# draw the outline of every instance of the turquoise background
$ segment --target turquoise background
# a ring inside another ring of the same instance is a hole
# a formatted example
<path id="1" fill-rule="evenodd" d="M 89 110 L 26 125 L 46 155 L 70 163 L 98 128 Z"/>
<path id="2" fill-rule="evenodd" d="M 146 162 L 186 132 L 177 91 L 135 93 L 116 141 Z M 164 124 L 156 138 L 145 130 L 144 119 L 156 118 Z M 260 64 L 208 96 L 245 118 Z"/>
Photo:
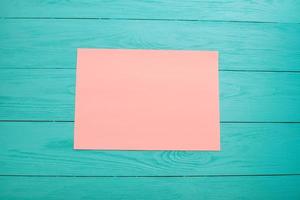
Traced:
<path id="1" fill-rule="evenodd" d="M 0 5 L 0 183 L 0 199 L 174 199 L 300 199 L 300 30 L 300 1 L 292 0 L 281 1 L 277 0 L 248 1 L 196 0 L 192 1 L 166 0 L 128 0 L 96 1 L 70 0 L 66 1 L 46 0 L 1 0 Z M 164 49 L 197 50 L 218 50 L 220 55 L 219 75 L 220 79 L 221 152 L 172 151 L 73 151 L 73 136 L 76 52 L 76 48 Z"/>

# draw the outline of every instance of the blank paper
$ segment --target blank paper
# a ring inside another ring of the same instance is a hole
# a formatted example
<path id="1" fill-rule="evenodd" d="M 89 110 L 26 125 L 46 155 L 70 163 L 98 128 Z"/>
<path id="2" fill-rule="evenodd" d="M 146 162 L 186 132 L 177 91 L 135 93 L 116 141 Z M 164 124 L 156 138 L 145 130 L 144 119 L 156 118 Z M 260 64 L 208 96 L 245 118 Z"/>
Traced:
<path id="1" fill-rule="evenodd" d="M 123 150 L 220 150 L 220 142 L 218 87 L 218 53 L 213 51 L 142 50 L 91 49 L 78 49 L 77 61 L 76 80 L 75 124 L 74 143 L 74 149 Z"/>

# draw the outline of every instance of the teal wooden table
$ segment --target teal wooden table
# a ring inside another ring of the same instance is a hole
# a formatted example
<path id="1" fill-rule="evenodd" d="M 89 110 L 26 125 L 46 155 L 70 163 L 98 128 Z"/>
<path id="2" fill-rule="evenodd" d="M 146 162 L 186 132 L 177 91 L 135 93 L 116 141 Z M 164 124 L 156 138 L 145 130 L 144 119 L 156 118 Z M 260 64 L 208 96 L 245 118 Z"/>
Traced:
<path id="1" fill-rule="evenodd" d="M 179 0 L 133 1 L 128 0 L 110 1 L 81 1 L 1 0 L 0 5 L 0 183 L 0 199 L 160 199 L 231 199 L 300 199 L 300 32 L 300 2 L 295 0 L 229 1 L 209 0 L 183 1 Z M 219 76 L 220 80 L 221 152 L 173 151 L 85 151 L 73 150 L 73 134 L 76 56 L 76 48 L 95 48 L 218 50 L 220 54 Z"/>

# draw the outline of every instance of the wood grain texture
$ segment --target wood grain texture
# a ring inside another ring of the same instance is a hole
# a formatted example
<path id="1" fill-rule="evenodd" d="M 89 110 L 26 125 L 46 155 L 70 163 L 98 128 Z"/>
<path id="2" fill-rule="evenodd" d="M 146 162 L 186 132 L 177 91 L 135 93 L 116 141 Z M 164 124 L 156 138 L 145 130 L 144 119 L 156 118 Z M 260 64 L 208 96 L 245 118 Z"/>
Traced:
<path id="1" fill-rule="evenodd" d="M 42 175 L 61 176 L 65 175 L 74 176 L 183 176 L 206 175 L 253 175 L 266 174 L 270 175 L 275 174 L 300 174 L 300 163 L 299 159 L 300 153 L 300 124 L 221 124 L 221 152 L 199 151 L 97 151 L 73 150 L 73 123 L 63 122 L 58 123 L 52 122 L 12 122 L 6 123 L 2 122 L 0 125 L 0 175 Z"/>
<path id="2" fill-rule="evenodd" d="M 248 122 L 300 122 L 300 73 L 242 72 L 231 72 L 223 71 L 219 73 L 220 85 L 220 103 L 221 121 Z M 0 120 L 65 120 L 72 121 L 74 117 L 75 76 L 75 69 L 62 69 L 58 70 L 52 69 L 2 69 L 0 72 L 0 103 L 1 109 L 0 116 Z"/>
<path id="3" fill-rule="evenodd" d="M 204 0 L 183 1 L 179 0 L 124 0 L 120 1 L 76 0 L 61 1 L 57 0 L 1 0 L 0 5 L 0 180 L 0 199 L 166 199 L 300 199 L 299 187 L 300 183 L 300 134 L 300 13 L 300 1 L 294 0 L 230 1 L 216 0 L 212 1 Z M 216 50 L 220 52 L 220 70 L 221 138 L 221 152 L 173 151 L 73 151 L 73 131 L 76 48 L 180 49 L 185 50 Z"/>
<path id="4" fill-rule="evenodd" d="M 222 22 L 223 23 L 205 22 L 167 21 L 151 21 L 127 20 L 123 21 L 107 20 L 42 20 L 17 20 L 1 20 L 0 23 L 0 53 L 1 57 L 0 62 L 0 68 L 75 68 L 76 62 L 76 48 L 112 48 L 147 49 L 214 50 L 219 51 L 220 59 L 220 70 L 255 70 L 300 71 L 300 24 L 275 24 L 255 23 L 251 24 Z"/>
<path id="5" fill-rule="evenodd" d="M 107 1 L 91 0 L 87 1 L 81 0 L 70 0 L 66 1 L 54 0 L 28 0 L 24 1 L 18 0 L 2 0 L 0 4 L 1 17 L 43 17 L 66 18 L 109 18 L 150 19 L 193 20 L 236 21 L 272 22 L 290 22 L 295 23 L 300 22 L 300 17 L 299 13 L 300 7 L 300 2 L 296 0 L 283 0 L 285 1 L 275 0 L 248 1 L 240 0 L 230 1 L 216 0 L 212 1 L 206 0 L 187 1 L 175 0 L 158 0 L 154 1 L 140 0 Z"/>
<path id="6" fill-rule="evenodd" d="M 175 200 L 214 200 L 218 199 L 227 200 L 237 199 L 250 200 L 263 200 L 267 199 L 278 200 L 286 199 L 295 200 L 300 198 L 300 193 L 298 187 L 300 183 L 300 175 L 293 177 L 229 177 L 207 178 L 95 178 L 79 178 L 73 177 L 73 178 L 21 177 L 0 177 L 0 186 L 4 189 L 0 194 L 0 198 L 12 200 L 17 199 L 31 200 L 36 199 L 42 199 L 46 200 L 51 199 L 92 199 L 107 199 L 111 200 L 128 199 L 141 199 L 148 200 L 152 199 Z"/>

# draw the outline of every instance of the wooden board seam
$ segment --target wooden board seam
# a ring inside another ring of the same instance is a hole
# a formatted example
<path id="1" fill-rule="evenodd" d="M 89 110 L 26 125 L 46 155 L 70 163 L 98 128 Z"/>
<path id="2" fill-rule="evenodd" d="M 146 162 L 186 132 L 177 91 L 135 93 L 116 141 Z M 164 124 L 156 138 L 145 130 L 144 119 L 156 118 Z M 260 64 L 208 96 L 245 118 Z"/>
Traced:
<path id="1" fill-rule="evenodd" d="M 260 73 L 300 73 L 300 70 L 254 70 L 248 69 L 244 70 L 240 69 L 220 69 L 217 71 L 222 72 L 241 72 L 249 73 L 247 72 Z M 13 69 L 18 70 L 18 69 L 22 70 L 26 69 L 31 70 L 74 70 L 77 68 L 55 68 L 57 67 L 49 68 L 50 67 L 46 68 L 32 67 L 23 68 L 13 67 L 15 68 L 7 67 L 1 67 L 0 70 L 9 70 Z"/>
<path id="2" fill-rule="evenodd" d="M 52 178 L 50 177 L 65 178 L 198 178 L 203 177 L 207 178 L 222 177 L 260 177 L 279 176 L 300 176 L 300 174 L 240 174 L 234 175 L 236 174 L 231 175 L 223 174 L 225 175 L 219 174 L 221 175 L 167 175 L 147 176 L 125 176 L 127 175 L 116 176 L 104 175 L 106 176 L 100 175 L 51 175 L 35 175 L 17 174 L 0 174 L 0 177 L 47 177 Z"/>
<path id="3" fill-rule="evenodd" d="M 213 20 L 193 19 L 181 19 L 161 18 L 123 18 L 93 17 L 43 17 L 3 17 L 0 19 L 9 20 L 11 19 L 16 20 L 20 19 L 23 20 L 104 20 L 125 21 L 174 21 L 195 22 L 207 22 L 212 23 L 210 22 L 219 23 L 247 23 L 272 24 L 300 24 L 299 22 L 290 22 L 262 21 L 253 21 L 247 20 L 249 21 L 229 20 Z"/>
<path id="4" fill-rule="evenodd" d="M 297 121 L 220 121 L 221 124 L 300 124 L 300 120 L 299 122 Z M 74 120 L 29 120 L 31 119 L 27 120 L 6 120 L 0 119 L 0 123 L 5 123 L 9 122 L 16 123 L 14 122 L 23 123 L 29 122 L 28 123 L 34 122 L 38 123 L 43 122 L 62 123 L 74 123 Z"/>

